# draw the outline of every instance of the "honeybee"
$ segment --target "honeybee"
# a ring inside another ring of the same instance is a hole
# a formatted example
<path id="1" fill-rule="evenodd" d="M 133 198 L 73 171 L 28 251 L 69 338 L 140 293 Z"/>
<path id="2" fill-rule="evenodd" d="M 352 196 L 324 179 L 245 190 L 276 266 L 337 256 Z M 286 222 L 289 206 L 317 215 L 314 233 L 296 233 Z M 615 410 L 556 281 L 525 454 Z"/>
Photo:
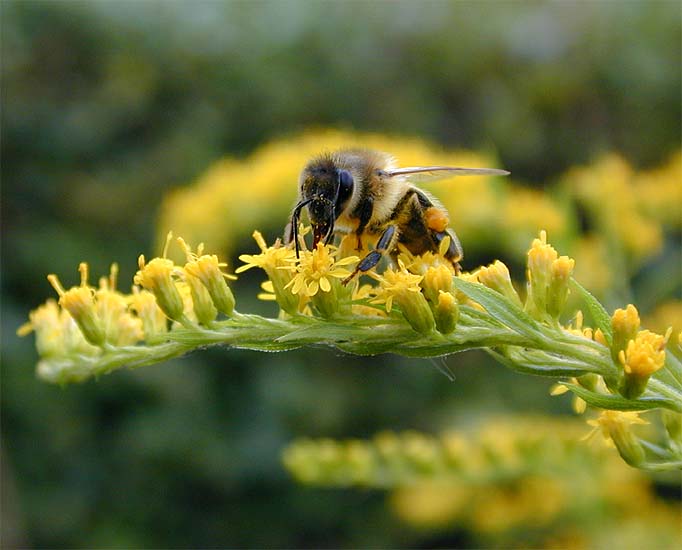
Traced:
<path id="1" fill-rule="evenodd" d="M 449 226 L 449 212 L 432 196 L 413 183 L 460 175 L 509 175 L 507 170 L 442 166 L 408 167 L 398 168 L 394 158 L 387 153 L 362 149 L 346 149 L 314 157 L 302 171 L 298 183 L 299 196 L 284 234 L 287 244 L 293 240 L 298 258 L 300 245 L 298 230 L 302 210 L 306 207 L 313 232 L 313 247 L 321 241 L 328 245 L 335 235 L 354 234 L 357 238 L 357 250 L 362 251 L 364 241 L 377 243 L 361 260 L 352 274 L 342 283 L 346 284 L 358 274 L 369 271 L 386 255 L 396 258 L 399 243 L 416 256 L 429 251 L 436 252 L 444 238 L 449 237 L 450 241 L 445 256 L 459 273 L 463 250 L 455 232 Z"/>

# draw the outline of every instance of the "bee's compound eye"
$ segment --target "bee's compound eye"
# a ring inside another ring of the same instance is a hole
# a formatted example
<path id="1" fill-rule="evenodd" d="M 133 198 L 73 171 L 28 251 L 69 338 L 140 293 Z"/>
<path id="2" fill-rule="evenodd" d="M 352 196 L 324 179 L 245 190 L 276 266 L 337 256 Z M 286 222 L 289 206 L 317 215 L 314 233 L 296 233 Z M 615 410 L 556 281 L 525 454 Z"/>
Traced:
<path id="1" fill-rule="evenodd" d="M 337 205 L 341 205 L 349 198 L 352 193 L 354 184 L 353 178 L 350 172 L 346 170 L 339 170 L 338 178 L 339 188 L 338 194 Z"/>

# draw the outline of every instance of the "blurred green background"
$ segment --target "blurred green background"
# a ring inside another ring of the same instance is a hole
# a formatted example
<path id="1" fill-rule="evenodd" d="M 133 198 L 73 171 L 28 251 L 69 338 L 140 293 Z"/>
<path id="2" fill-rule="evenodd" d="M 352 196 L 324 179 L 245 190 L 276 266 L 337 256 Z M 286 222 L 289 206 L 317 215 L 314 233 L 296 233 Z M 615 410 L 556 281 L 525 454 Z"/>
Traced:
<path id="1" fill-rule="evenodd" d="M 482 354 L 470 353 L 446 359 L 456 379 L 449 381 L 435 363 L 391 357 L 355 358 L 320 349 L 273 355 L 212 349 L 178 360 L 61 389 L 35 379 L 33 339 L 13 336 L 29 311 L 53 294 L 44 275 L 57 272 L 66 285 L 77 282 L 77 262 L 87 260 L 94 275 L 106 273 L 110 262 L 119 261 L 122 282 L 132 279 L 138 253 L 157 253 L 155 223 L 164 193 L 188 185 L 222 156 L 244 157 L 267 142 L 320 126 L 424 138 L 447 147 L 493 152 L 518 180 L 546 189 L 572 166 L 591 163 L 600 153 L 618 152 L 639 170 L 662 165 L 681 146 L 681 8 L 679 2 L 168 2 L 4 2 L 0 3 L 2 27 L 2 547 L 454 547 L 480 544 L 466 527 L 425 533 L 405 525 L 389 510 L 384 492 L 310 489 L 296 485 L 280 466 L 280 450 L 296 436 L 366 437 L 382 429 L 436 431 L 470 424 L 487 415 L 524 413 L 569 414 L 569 401 L 547 397 L 548 381 L 514 376 Z M 239 310 L 270 311 L 254 301 L 259 278 L 244 278 L 236 288 Z M 679 295 L 679 266 L 667 264 L 668 276 L 678 279 L 670 293 Z M 667 250 L 679 246 L 679 229 L 667 237 Z M 268 229 L 272 235 L 286 220 L 274 218 Z M 247 240 L 237 250 L 254 250 Z"/>

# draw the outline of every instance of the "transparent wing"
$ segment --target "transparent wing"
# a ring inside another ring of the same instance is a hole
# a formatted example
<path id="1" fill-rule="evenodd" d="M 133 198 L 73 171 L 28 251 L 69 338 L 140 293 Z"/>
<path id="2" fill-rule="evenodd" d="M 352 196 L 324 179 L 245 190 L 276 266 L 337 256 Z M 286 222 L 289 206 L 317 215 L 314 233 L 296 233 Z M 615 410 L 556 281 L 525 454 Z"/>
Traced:
<path id="1" fill-rule="evenodd" d="M 386 171 L 386 175 L 390 177 L 399 176 L 403 176 L 413 182 L 425 182 L 457 176 L 488 175 L 504 176 L 511 174 L 508 171 L 499 169 L 451 167 L 447 166 L 430 166 L 428 167 L 405 167 Z"/>

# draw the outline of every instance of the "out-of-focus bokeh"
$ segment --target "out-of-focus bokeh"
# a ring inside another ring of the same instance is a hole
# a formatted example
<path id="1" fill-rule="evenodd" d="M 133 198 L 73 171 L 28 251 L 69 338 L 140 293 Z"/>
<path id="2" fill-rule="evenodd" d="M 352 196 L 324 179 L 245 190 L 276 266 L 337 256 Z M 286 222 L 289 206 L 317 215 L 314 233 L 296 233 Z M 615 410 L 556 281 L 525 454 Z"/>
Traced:
<path id="1" fill-rule="evenodd" d="M 682 328 L 681 289 L 681 8 L 678 2 L 181 2 L 44 2 L 7 0 L 1 3 L 2 261 L 2 547 L 300 547 L 617 546 L 674 531 L 680 481 L 622 471 L 592 484 L 593 462 L 567 453 L 566 475 L 585 475 L 583 498 L 540 488 L 537 477 L 501 481 L 471 502 L 466 514 L 453 512 L 470 489 L 464 486 L 443 495 L 428 487 L 397 491 L 306 488 L 295 483 L 281 466 L 281 450 L 298 437 L 365 438 L 383 430 L 468 431 L 494 417 L 571 415 L 568 398 L 549 398 L 547 381 L 513 375 L 481 353 L 466 353 L 437 363 L 392 357 L 358 358 L 315 349 L 276 355 L 212 349 L 173 361 L 61 389 L 35 379 L 33 341 L 13 336 L 29 311 L 53 294 L 44 275 L 55 272 L 67 286 L 78 281 L 77 262 L 87 260 L 94 275 L 107 274 L 110 261 L 120 262 L 120 281 L 131 280 L 139 253 L 158 253 L 159 237 L 169 229 L 223 251 L 233 271 L 238 253 L 255 250 L 250 231 L 260 229 L 271 239 L 282 230 L 295 189 L 295 175 L 310 151 L 351 141 L 389 148 L 407 164 L 460 160 L 510 169 L 512 178 L 429 185 L 446 202 L 467 252 L 465 269 L 501 257 L 522 277 L 523 251 L 541 228 L 561 251 L 577 258 L 576 277 L 611 309 L 634 301 L 651 329 Z M 248 272 L 235 285 L 238 309 L 274 315 L 271 305 L 257 302 L 259 274 Z M 627 502 L 647 502 L 651 522 L 625 514 Z M 505 441 L 504 426 L 491 435 Z"/>

